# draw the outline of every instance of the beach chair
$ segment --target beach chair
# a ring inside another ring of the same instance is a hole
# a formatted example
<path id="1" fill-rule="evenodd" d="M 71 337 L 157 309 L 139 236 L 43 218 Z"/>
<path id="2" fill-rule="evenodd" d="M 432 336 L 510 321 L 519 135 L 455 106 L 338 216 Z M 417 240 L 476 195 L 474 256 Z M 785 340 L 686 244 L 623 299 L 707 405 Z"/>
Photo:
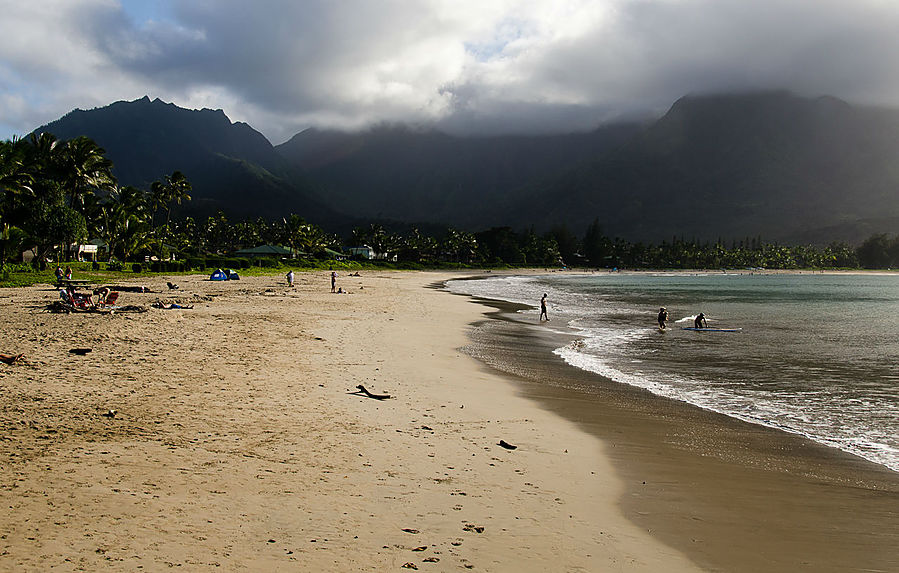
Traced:
<path id="1" fill-rule="evenodd" d="M 81 293 L 71 292 L 64 290 L 60 290 L 60 298 L 64 304 L 75 310 L 88 310 L 91 306 L 90 297 Z"/>
<path id="2" fill-rule="evenodd" d="M 112 291 L 106 296 L 105 300 L 98 302 L 97 306 L 101 308 L 109 308 L 115 306 L 116 303 L 119 296 L 119 291 Z"/>

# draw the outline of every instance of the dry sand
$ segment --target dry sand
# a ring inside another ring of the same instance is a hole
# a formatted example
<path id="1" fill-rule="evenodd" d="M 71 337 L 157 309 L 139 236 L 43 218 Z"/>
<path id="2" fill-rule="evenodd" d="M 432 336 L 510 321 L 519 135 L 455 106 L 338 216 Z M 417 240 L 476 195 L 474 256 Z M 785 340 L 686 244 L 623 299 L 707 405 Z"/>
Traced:
<path id="1" fill-rule="evenodd" d="M 626 491 L 599 439 L 519 394 L 515 384 L 462 352 L 468 325 L 487 309 L 466 300 L 423 287 L 450 277 L 439 273 L 370 273 L 338 280 L 352 295 L 329 294 L 328 273 L 299 274 L 293 289 L 280 277 L 246 278 L 238 282 L 214 283 L 199 277 L 177 277 L 181 289 L 171 295 L 160 277 L 144 283 L 158 293 L 123 293 L 118 303 L 147 305 L 157 298 L 195 304 L 193 309 L 111 314 L 51 314 L 42 308 L 58 296 L 49 286 L 0 290 L 0 353 L 25 353 L 27 362 L 0 368 L 0 571 L 208 569 L 278 571 L 388 571 L 409 568 L 437 571 L 697 571 L 691 561 L 625 517 L 619 501 Z M 358 384 L 392 398 L 380 401 L 352 394 Z M 84 357 L 69 352 L 72 348 L 92 348 Z M 500 439 L 518 446 L 514 451 L 497 446 Z"/>

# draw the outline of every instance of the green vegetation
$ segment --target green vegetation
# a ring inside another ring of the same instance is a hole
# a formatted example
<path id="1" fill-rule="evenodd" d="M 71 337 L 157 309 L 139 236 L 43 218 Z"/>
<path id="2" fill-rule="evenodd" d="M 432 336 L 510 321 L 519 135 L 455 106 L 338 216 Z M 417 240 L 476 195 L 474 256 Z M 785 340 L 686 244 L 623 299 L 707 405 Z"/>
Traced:
<path id="1" fill-rule="evenodd" d="M 862 244 L 857 250 L 859 264 L 864 268 L 872 269 L 893 268 L 899 267 L 899 234 L 891 238 L 884 234 L 875 234 L 862 243 Z"/>
<path id="2" fill-rule="evenodd" d="M 118 187 L 103 149 L 85 136 L 62 142 L 48 133 L 0 143 L 0 284 L 11 285 L 53 281 L 48 262 L 63 262 L 74 257 L 64 246 L 95 239 L 102 263 L 75 265 L 86 276 L 103 282 L 144 272 L 172 274 L 203 271 L 212 268 L 235 268 L 246 274 L 269 274 L 286 268 L 313 269 L 516 267 L 666 268 L 882 268 L 899 266 L 899 236 L 874 235 L 856 250 L 840 242 L 825 247 L 772 245 L 754 237 L 732 242 L 729 247 L 720 239 L 714 243 L 675 239 L 657 244 L 632 243 L 605 235 L 595 220 L 582 237 L 562 226 L 540 235 L 533 229 L 518 232 L 509 227 L 496 227 L 476 233 L 451 228 L 432 235 L 410 226 L 392 229 L 378 223 L 356 228 L 347 238 L 334 235 L 294 214 L 273 221 L 262 218 L 233 222 L 221 211 L 203 220 L 173 217 L 174 208 L 190 200 L 191 184 L 178 170 L 151 184 L 149 192 L 130 186 Z M 289 246 L 293 258 L 238 258 L 233 253 L 263 244 Z M 28 250 L 35 254 L 31 266 L 22 265 L 21 252 Z M 344 247 L 360 248 L 353 256 L 343 256 Z"/>

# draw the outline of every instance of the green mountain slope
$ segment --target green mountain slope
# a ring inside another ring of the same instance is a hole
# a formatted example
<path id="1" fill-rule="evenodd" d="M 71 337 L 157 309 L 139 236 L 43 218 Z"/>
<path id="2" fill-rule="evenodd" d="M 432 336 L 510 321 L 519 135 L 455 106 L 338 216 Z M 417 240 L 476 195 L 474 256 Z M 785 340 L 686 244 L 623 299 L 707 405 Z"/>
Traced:
<path id="1" fill-rule="evenodd" d="M 193 186 L 192 200 L 181 208 L 182 213 L 205 215 L 220 209 L 230 216 L 241 218 L 248 216 L 280 217 L 292 211 L 312 220 L 332 220 L 336 217 L 311 195 L 304 180 L 274 149 L 264 136 L 245 123 L 232 123 L 221 110 L 189 110 L 146 97 L 132 102 L 117 102 L 105 107 L 87 111 L 77 110 L 34 131 L 52 133 L 62 140 L 86 134 L 103 147 L 114 164 L 114 172 L 121 185 L 132 185 L 146 189 L 151 182 L 177 170 L 185 174 Z"/>
<path id="2" fill-rule="evenodd" d="M 177 169 L 185 173 L 194 186 L 194 198 L 181 213 L 205 214 L 221 208 L 231 217 L 281 217 L 292 212 L 335 229 L 377 220 L 479 230 L 493 226 L 546 229 L 562 223 L 578 235 L 597 217 L 606 233 L 636 241 L 660 241 L 676 237 L 716 240 L 762 236 L 766 240 L 792 242 L 846 240 L 856 242 L 876 232 L 896 233 L 899 219 L 899 111 L 854 107 L 833 98 L 803 98 L 783 92 L 681 98 L 663 117 L 651 123 L 609 126 L 585 133 L 552 136 L 458 137 L 432 130 L 386 125 L 355 133 L 307 130 L 276 148 L 247 124 L 232 124 L 221 110 L 188 110 L 146 98 L 89 111 L 75 111 L 37 131 L 49 131 L 63 139 L 86 134 L 106 149 L 121 183 L 144 187 Z"/>
<path id="3" fill-rule="evenodd" d="M 635 240 L 662 240 L 677 236 L 702 239 L 729 238 L 761 235 L 769 240 L 798 241 L 858 240 L 875 228 L 899 221 L 899 170 L 894 159 L 899 156 L 899 112 L 854 108 L 834 98 L 803 99 L 783 92 L 761 94 L 682 98 L 666 115 L 626 145 L 548 183 L 530 187 L 524 195 L 543 210 L 551 221 L 567 221 L 578 229 L 597 216 L 608 232 Z"/>
<path id="4" fill-rule="evenodd" d="M 621 145 L 640 130 L 638 125 L 617 125 L 587 133 L 553 136 L 457 137 L 436 131 L 415 129 L 402 126 L 384 126 L 353 134 L 312 130 L 305 131 L 276 148 L 282 155 L 314 181 L 321 198 L 333 208 L 351 216 L 449 224 L 470 228 L 538 222 L 535 215 L 509 222 L 496 207 L 507 194 L 571 168 L 580 162 Z"/>

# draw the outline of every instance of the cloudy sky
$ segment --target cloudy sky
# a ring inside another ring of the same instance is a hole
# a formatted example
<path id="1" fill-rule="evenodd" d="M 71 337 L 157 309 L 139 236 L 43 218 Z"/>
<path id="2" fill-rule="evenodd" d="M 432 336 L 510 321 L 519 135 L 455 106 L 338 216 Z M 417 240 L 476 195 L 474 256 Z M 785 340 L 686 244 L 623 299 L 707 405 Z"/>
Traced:
<path id="1" fill-rule="evenodd" d="M 308 126 L 355 129 L 379 122 L 433 123 L 457 133 L 561 132 L 586 129 L 619 118 L 662 113 L 680 96 L 690 93 L 786 88 L 805 95 L 834 95 L 854 103 L 899 106 L 899 0 L 156 0 L 0 0 L 0 139 L 26 133 L 76 108 L 89 109 L 146 95 L 189 108 L 221 108 L 234 121 L 247 121 L 277 145 Z"/>

